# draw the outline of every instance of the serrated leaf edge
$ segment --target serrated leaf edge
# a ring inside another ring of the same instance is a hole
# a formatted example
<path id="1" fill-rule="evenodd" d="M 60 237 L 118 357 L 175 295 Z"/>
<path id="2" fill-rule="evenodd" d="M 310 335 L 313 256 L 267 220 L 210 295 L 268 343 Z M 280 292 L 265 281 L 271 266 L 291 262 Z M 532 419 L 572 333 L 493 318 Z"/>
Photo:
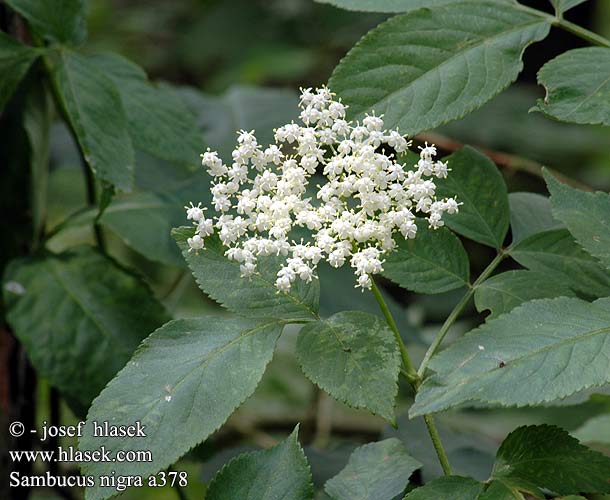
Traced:
<path id="1" fill-rule="evenodd" d="M 485 399 L 476 397 L 470 398 L 461 402 L 431 412 L 424 410 L 418 410 L 414 413 L 412 409 L 417 406 L 417 402 L 410 408 L 408 413 L 410 418 L 421 416 L 427 413 L 436 413 L 457 407 L 463 406 L 469 403 L 479 402 L 503 408 L 514 408 L 533 407 L 538 406 L 544 403 L 550 403 L 556 401 L 560 401 L 570 396 L 594 387 L 601 387 L 610 383 L 610 378 L 605 382 L 586 384 L 575 390 L 552 398 L 542 398 L 529 403 L 523 403 L 507 404 L 495 399 Z M 509 314 L 513 314 L 519 309 L 533 303 L 548 302 L 558 300 L 566 300 L 591 303 L 574 297 L 558 297 L 552 298 L 535 299 L 521 304 L 513 309 L 494 318 L 492 322 L 497 320 Z M 489 325 L 489 323 L 484 323 L 478 327 L 465 334 L 463 338 L 473 335 L 483 328 Z M 444 372 L 438 372 L 431 369 L 435 374 L 427 376 L 423 381 L 423 383 L 437 375 L 439 375 Z M 498 367 L 483 373 L 486 374 L 496 370 L 503 369 L 510 364 L 510 360 L 501 368 Z M 610 325 L 608 325 L 607 329 L 610 333 Z M 441 351 L 440 354 L 445 351 Z"/>
<path id="2" fill-rule="evenodd" d="M 209 432 L 207 436 L 195 442 L 187 449 L 177 455 L 172 455 L 171 459 L 163 461 L 163 466 L 155 467 L 155 471 L 149 474 L 153 474 L 169 467 L 182 457 L 188 453 L 194 448 L 203 442 L 210 436 L 224 425 L 230 416 L 252 396 L 256 390 L 256 388 L 247 396 L 234 406 L 230 413 L 225 420 Z M 189 318 L 182 318 L 180 319 L 172 319 L 152 332 L 148 337 L 142 341 L 132 356 L 133 359 L 141 350 L 145 349 L 150 341 L 151 336 L 169 324 L 182 321 Z M 93 401 L 87 414 L 86 420 L 88 423 L 91 419 L 90 412 L 98 398 L 109 386 L 128 366 L 131 360 L 117 373 L 113 379 L 109 381 L 101 392 Z M 269 322 L 262 325 L 263 321 L 255 325 L 256 329 L 257 327 L 266 328 L 279 323 L 283 326 L 287 323 L 271 319 Z M 112 491 L 107 495 L 93 497 L 100 500 L 105 500 L 113 497 L 121 493 L 116 491 Z M 91 496 L 90 491 L 100 491 L 101 488 L 100 487 L 86 488 L 85 500 L 91 500 Z M 262 379 L 266 370 L 273 357 L 273 352 L 264 366 L 261 376 L 256 383 L 258 385 Z M 83 474 L 86 474 L 90 463 L 83 463 L 79 465 Z M 277 337 L 279 338 L 281 334 L 281 330 Z M 80 438 L 79 440 L 79 450 L 80 448 Z"/>
<path id="3" fill-rule="evenodd" d="M 180 243 L 176 242 L 196 282 L 201 290 L 223 308 L 241 317 L 249 317 L 248 314 L 251 314 L 251 311 L 243 312 L 236 308 L 230 307 L 226 305 L 214 294 L 207 291 L 204 281 L 196 276 L 187 259 L 188 250 L 180 248 Z M 306 303 L 297 299 L 294 295 L 278 291 L 277 293 L 287 297 L 297 305 L 298 307 L 311 314 L 312 318 L 300 317 L 294 318 L 294 322 L 306 323 L 318 321 L 320 317 L 317 310 L 313 309 Z M 266 280 L 258 273 L 249 278 L 243 279 L 256 279 L 260 281 L 270 288 L 275 288 L 274 284 Z M 179 235 L 181 230 L 192 229 L 188 226 L 182 226 L 172 229 L 171 233 L 175 241 L 177 235 Z M 260 319 L 269 318 L 274 318 L 281 322 L 282 318 L 276 318 L 272 316 L 265 316 Z M 230 265 L 239 266 L 227 260 Z M 224 258 L 223 254 L 215 254 L 218 255 Z"/>
<path id="4" fill-rule="evenodd" d="M 353 404 L 353 403 L 342 397 L 335 396 L 329 387 L 324 383 L 314 380 L 314 374 L 304 367 L 298 348 L 295 353 L 300 368 L 303 373 L 312 383 L 335 399 L 347 405 L 348 407 L 356 409 L 364 409 L 372 414 L 380 417 L 389 422 L 392 426 L 396 427 L 396 419 L 395 415 L 385 415 L 378 411 L 373 410 L 364 404 L 360 405 Z M 393 388 L 393 398 L 392 410 L 396 409 L 396 398 L 398 394 L 398 382 L 400 371 L 400 354 L 394 341 L 393 344 L 396 348 L 394 355 L 397 368 Z M 329 318 L 311 322 L 304 326 L 315 326 L 316 323 L 327 324 Z M 302 335 L 300 331 L 298 335 Z"/>
<path id="5" fill-rule="evenodd" d="M 314 488 L 311 468 L 303 449 L 298 441 L 298 432 L 300 428 L 300 424 L 297 424 L 291 434 L 284 440 L 279 442 L 270 448 L 241 453 L 224 464 L 216 473 L 208 485 L 208 491 L 212 486 L 220 477 L 223 473 L 235 463 L 245 458 L 251 458 L 261 453 L 268 452 L 280 446 L 285 444 L 294 437 L 295 444 L 299 454 L 303 461 L 308 473 L 308 485 L 311 495 L 310 497 L 313 498 Z"/>
<path id="6" fill-rule="evenodd" d="M 336 73 L 343 71 L 343 67 L 346 59 L 356 51 L 360 50 L 365 39 L 381 30 L 381 28 L 391 23 L 398 22 L 396 19 L 411 15 L 421 9 L 418 9 L 393 16 L 379 24 L 364 35 L 356 43 L 345 55 L 333 71 L 329 79 L 328 84 L 329 88 L 333 91 L 333 83 Z M 537 23 L 531 23 L 528 27 L 538 24 L 547 26 L 546 34 L 539 38 L 532 41 L 525 45 L 519 55 L 518 68 L 513 78 L 502 87 L 498 89 L 497 95 L 510 86 L 517 78 L 523 69 L 524 65 L 522 58 L 525 51 L 529 46 L 546 38 L 550 31 L 551 23 L 542 16 Z M 435 128 L 443 125 L 449 122 L 462 118 L 473 111 L 479 108 L 493 98 L 493 96 L 480 102 L 475 99 L 471 100 L 469 105 L 465 106 L 463 112 L 459 113 L 455 116 L 446 118 L 435 125 Z M 417 135 L 424 130 L 417 130 L 409 134 L 412 136 Z M 368 111 L 364 111 L 352 119 L 358 119 Z M 494 6 L 493 2 L 489 2 L 488 6 Z M 448 6 L 444 5 L 436 8 L 445 8 Z M 515 1 L 512 6 L 520 5 Z M 466 0 L 462 3 L 471 3 Z M 444 60 L 441 65 L 447 62 Z M 387 96 L 382 99 L 387 99 Z"/>

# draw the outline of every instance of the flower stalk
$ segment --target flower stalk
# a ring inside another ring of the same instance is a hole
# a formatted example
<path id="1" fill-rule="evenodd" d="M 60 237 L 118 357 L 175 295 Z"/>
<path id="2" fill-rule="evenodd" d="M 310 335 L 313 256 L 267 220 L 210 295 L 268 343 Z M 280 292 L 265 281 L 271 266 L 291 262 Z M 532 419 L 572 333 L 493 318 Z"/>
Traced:
<path id="1" fill-rule="evenodd" d="M 371 279 L 372 283 L 371 289 L 386 320 L 390 328 L 393 332 L 400 350 L 403 366 L 401 373 L 410 384 L 416 393 L 422 380 L 414 369 L 406 347 L 401 337 L 395 321 L 381 293 L 376 284 L 374 279 Z M 452 473 L 450 464 L 432 415 L 424 415 L 424 420 L 440 463 L 445 475 L 449 475 Z"/>
<path id="2" fill-rule="evenodd" d="M 371 278 L 372 285 L 371 290 L 388 324 L 394 335 L 400 351 L 406 377 L 412 385 L 418 382 L 419 378 L 416 371 L 413 366 L 408 353 L 406 346 L 403 341 L 395 321 L 382 295 L 373 278 Z"/>
<path id="3" fill-rule="evenodd" d="M 371 290 L 386 320 L 396 339 L 401 355 L 403 366 L 400 373 L 409 382 L 416 394 L 421 383 L 430 360 L 437 351 L 449 330 L 472 297 L 478 286 L 488 278 L 508 254 L 510 248 L 499 250 L 497 255 L 483 271 L 458 302 L 443 324 L 436 338 L 429 348 L 418 370 L 415 370 L 409 356 L 407 348 L 403 341 L 395 321 L 382 295 L 373 278 L 371 278 L 372 285 Z M 428 414 L 423 417 L 438 458 L 445 475 L 451 475 L 451 467 L 439 433 L 432 416 Z"/>

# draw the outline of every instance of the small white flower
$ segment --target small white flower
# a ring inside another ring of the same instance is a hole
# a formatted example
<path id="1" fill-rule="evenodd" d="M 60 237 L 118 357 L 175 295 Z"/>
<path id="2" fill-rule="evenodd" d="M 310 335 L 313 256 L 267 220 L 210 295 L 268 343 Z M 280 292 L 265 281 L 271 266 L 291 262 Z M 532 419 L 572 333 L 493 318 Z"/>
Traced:
<path id="1" fill-rule="evenodd" d="M 216 152 L 211 152 L 209 148 L 206 153 L 201 154 L 202 161 L 202 165 L 207 168 L 209 174 L 214 177 L 219 177 L 225 175 L 227 172 L 227 168 L 222 162 L 218 156 Z"/>
<path id="2" fill-rule="evenodd" d="M 272 163 L 276 165 L 279 165 L 283 157 L 283 155 L 277 145 L 270 145 L 264 152 L 265 158 L 268 163 Z"/>
<path id="3" fill-rule="evenodd" d="M 188 238 L 187 239 L 187 243 L 189 247 L 189 251 L 196 250 L 198 250 L 204 248 L 204 241 L 202 237 L 197 234 L 192 237 Z"/>
<path id="4" fill-rule="evenodd" d="M 226 166 L 215 152 L 209 150 L 201 155 L 203 165 L 214 179 L 211 189 L 213 207 L 217 214 L 207 219 L 200 204 L 186 207 L 187 217 L 196 227 L 195 234 L 187 240 L 190 250 L 198 250 L 204 247 L 204 239 L 216 232 L 227 249 L 225 255 L 240 265 L 241 274 L 246 278 L 257 272 L 257 258 L 275 255 L 286 259 L 277 273 L 275 284 L 279 292 L 288 292 L 296 280 L 310 282 L 316 278 L 316 268 L 320 261 L 326 261 L 336 269 L 348 263 L 354 270 L 358 287 L 368 288 L 372 286 L 371 276 L 383 272 L 384 256 L 395 248 L 398 234 L 407 239 L 416 238 L 415 212 L 425 216 L 431 228 L 443 227 L 443 214 L 458 212 L 459 204 L 454 198 L 437 199 L 434 178 L 445 178 L 449 171 L 447 163 L 435 160 L 436 150 L 432 144 L 422 147 L 417 165 L 412 170 L 400 163 L 393 153 L 386 153 L 386 146 L 398 154 L 405 152 L 411 143 L 396 130 L 384 130 L 383 116 L 368 115 L 358 124 L 345 120 L 346 108 L 327 87 L 317 89 L 301 89 L 300 105 L 302 124 L 290 123 L 274 129 L 275 144 L 262 149 L 252 131 L 239 130 L 230 168 Z M 297 243 L 288 239 L 294 227 L 307 228 L 312 234 L 310 241 Z M 306 196 L 308 186 L 315 173 L 323 173 L 325 179 L 311 198 Z"/>
<path id="5" fill-rule="evenodd" d="M 211 219 L 202 218 L 198 221 L 197 230 L 197 234 L 203 238 L 212 235 L 214 231 L 214 221 Z"/>
<path id="6" fill-rule="evenodd" d="M 200 203 L 196 206 L 195 207 L 191 201 L 190 206 L 185 206 L 184 208 L 186 209 L 187 213 L 187 218 L 188 220 L 192 220 L 196 222 L 200 221 L 203 217 L 203 210 L 201 207 L 201 203 Z"/>

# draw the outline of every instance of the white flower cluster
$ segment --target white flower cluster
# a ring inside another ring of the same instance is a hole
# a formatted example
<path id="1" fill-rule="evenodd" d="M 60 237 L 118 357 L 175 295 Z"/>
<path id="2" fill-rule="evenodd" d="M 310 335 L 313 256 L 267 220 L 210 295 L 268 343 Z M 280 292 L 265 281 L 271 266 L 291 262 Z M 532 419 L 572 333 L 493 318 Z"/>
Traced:
<path id="1" fill-rule="evenodd" d="M 279 255 L 286 257 L 285 265 L 277 273 L 276 287 L 281 291 L 288 291 L 296 278 L 308 282 L 315 278 L 316 265 L 323 259 L 336 269 L 348 262 L 354 268 L 358 287 L 371 288 L 371 276 L 383 270 L 383 256 L 395 247 L 394 235 L 399 232 L 406 238 L 415 238 L 417 229 L 414 211 L 425 215 L 431 228 L 443 226 L 442 213 L 457 213 L 459 204 L 452 198 L 439 200 L 435 197 L 436 187 L 432 177 L 445 178 L 448 164 L 433 159 L 436 153 L 434 146 L 422 147 L 419 161 L 414 169 L 407 169 L 381 147 L 385 144 L 397 153 L 404 153 L 410 144 L 398 131 L 385 131 L 382 117 L 366 116 L 360 124 L 345 121 L 346 108 L 325 86 L 314 91 L 302 89 L 300 104 L 302 125 L 290 123 L 275 130 L 275 144 L 263 149 L 252 132 L 240 131 L 230 167 L 209 150 L 202 155 L 202 163 L 214 179 L 211 188 L 215 216 L 207 219 L 201 205 L 187 207 L 187 216 L 196 226 L 196 234 L 187 240 L 191 251 L 203 248 L 205 239 L 216 231 L 227 250 L 226 257 L 240 263 L 242 274 L 247 277 L 256 272 L 257 257 Z M 325 183 L 317 186 L 317 200 L 307 197 L 307 186 L 316 172 L 323 172 Z M 312 231 L 312 240 L 305 243 L 290 240 L 290 231 L 297 226 Z"/>

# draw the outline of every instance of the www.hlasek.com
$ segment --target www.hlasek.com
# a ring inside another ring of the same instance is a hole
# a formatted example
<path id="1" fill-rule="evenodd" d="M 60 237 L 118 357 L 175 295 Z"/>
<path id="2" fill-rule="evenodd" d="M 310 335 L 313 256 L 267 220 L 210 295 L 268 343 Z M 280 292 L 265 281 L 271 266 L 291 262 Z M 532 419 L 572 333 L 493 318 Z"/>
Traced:
<path id="1" fill-rule="evenodd" d="M 108 474 L 97 477 L 90 475 L 57 475 L 48 471 L 43 474 L 22 475 L 19 471 L 12 471 L 9 476 L 10 487 L 93 487 L 97 485 L 106 488 L 113 488 L 120 492 L 129 487 L 137 487 L 148 486 L 152 487 L 177 486 L 184 487 L 188 485 L 188 474 L 183 471 L 160 472 L 146 477 L 135 475 L 123 475 L 113 470 Z M 9 450 L 9 455 L 13 463 L 24 462 L 39 462 L 43 465 L 53 463 L 76 463 L 101 462 L 116 463 L 153 462 L 152 452 L 148 450 L 122 450 L 112 451 L 103 446 L 94 450 L 80 450 L 73 446 L 59 447 L 54 450 Z M 145 427 L 139 421 L 131 425 L 113 425 L 106 422 L 98 422 L 92 421 L 89 429 L 94 437 L 113 438 L 146 438 Z M 29 432 L 40 436 L 40 441 L 45 442 L 48 438 L 82 437 L 85 427 L 85 422 L 80 422 L 74 426 L 53 426 L 44 421 L 40 431 L 32 428 Z M 13 422 L 9 427 L 9 433 L 17 439 L 27 432 L 22 422 Z"/>

